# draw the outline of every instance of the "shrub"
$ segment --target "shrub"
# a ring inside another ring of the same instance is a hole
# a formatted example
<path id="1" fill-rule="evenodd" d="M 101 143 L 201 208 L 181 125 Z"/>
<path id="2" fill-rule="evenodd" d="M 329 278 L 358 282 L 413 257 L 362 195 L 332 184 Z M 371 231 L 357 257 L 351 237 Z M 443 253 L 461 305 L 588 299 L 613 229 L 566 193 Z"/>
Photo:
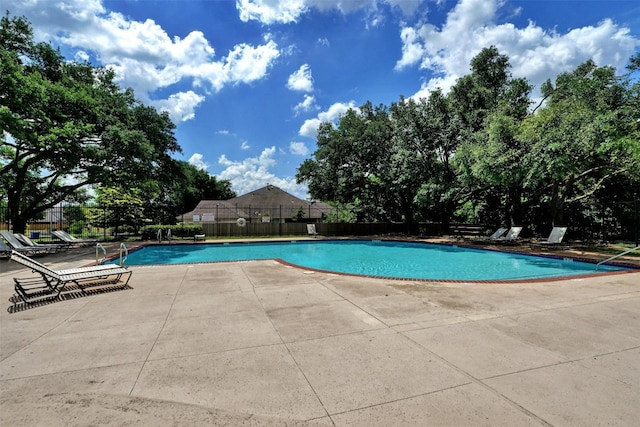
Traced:
<path id="1" fill-rule="evenodd" d="M 162 238 L 166 240 L 167 231 L 171 230 L 172 238 L 192 238 L 197 234 L 203 234 L 201 225 L 148 225 L 141 228 L 141 236 L 142 240 L 157 240 L 158 230 L 162 230 Z"/>

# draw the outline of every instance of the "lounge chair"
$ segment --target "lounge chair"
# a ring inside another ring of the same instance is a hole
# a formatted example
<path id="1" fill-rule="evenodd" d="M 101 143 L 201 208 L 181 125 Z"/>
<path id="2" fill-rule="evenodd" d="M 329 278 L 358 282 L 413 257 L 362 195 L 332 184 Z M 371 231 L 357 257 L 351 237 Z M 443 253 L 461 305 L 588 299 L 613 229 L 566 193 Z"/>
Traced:
<path id="1" fill-rule="evenodd" d="M 532 245 L 547 246 L 560 246 L 568 228 L 569 227 L 553 227 L 552 231 L 546 241 L 532 242 Z"/>
<path id="2" fill-rule="evenodd" d="M 38 249 L 48 249 L 55 253 L 59 252 L 59 251 L 68 249 L 69 245 L 68 243 L 60 244 L 53 243 L 51 244 L 41 244 L 33 241 L 25 235 L 20 233 L 14 233 L 14 236 L 22 243 L 27 247 Z"/>
<path id="3" fill-rule="evenodd" d="M 99 241 L 96 239 L 80 239 L 75 237 L 64 231 L 60 230 L 52 231 L 52 234 L 64 242 L 72 246 L 88 246 L 96 243 Z"/>
<path id="4" fill-rule="evenodd" d="M 50 248 L 46 248 L 28 247 L 21 243 L 11 232 L 7 231 L 0 231 L 0 235 L 5 239 L 10 247 L 22 253 L 26 253 L 32 255 L 38 255 L 52 253 L 56 252 Z"/>
<path id="5" fill-rule="evenodd" d="M 314 237 L 318 235 L 317 231 L 316 230 L 316 225 L 314 224 L 307 224 L 307 227 L 308 235 L 313 235 Z"/>
<path id="6" fill-rule="evenodd" d="M 5 243 L 3 242 L 5 241 L 0 240 L 0 256 L 5 257 L 9 257 L 11 254 L 12 249 Z"/>
<path id="7" fill-rule="evenodd" d="M 516 242 L 523 228 L 524 227 L 511 227 L 502 241 L 503 242 L 508 243 L 512 243 Z"/>
<path id="8" fill-rule="evenodd" d="M 498 240 L 502 239 L 504 235 L 508 230 L 508 229 L 504 227 L 499 227 L 491 236 L 476 239 L 472 240 L 477 243 L 484 243 Z"/>
<path id="9" fill-rule="evenodd" d="M 507 228 L 503 227 L 499 228 L 492 234 L 492 235 L 487 238 L 490 240 L 496 240 L 501 239 L 508 230 Z"/>
<path id="10" fill-rule="evenodd" d="M 109 288 L 124 287 L 128 284 L 132 272 L 127 269 L 113 264 L 109 264 L 60 270 L 54 270 L 17 251 L 12 251 L 11 260 L 17 262 L 39 274 L 41 278 L 32 278 L 24 279 L 14 278 L 14 287 L 16 294 L 15 302 L 18 298 L 28 304 L 40 301 L 58 298 L 67 285 L 72 283 L 85 294 L 88 288 L 104 287 L 108 286 Z"/>

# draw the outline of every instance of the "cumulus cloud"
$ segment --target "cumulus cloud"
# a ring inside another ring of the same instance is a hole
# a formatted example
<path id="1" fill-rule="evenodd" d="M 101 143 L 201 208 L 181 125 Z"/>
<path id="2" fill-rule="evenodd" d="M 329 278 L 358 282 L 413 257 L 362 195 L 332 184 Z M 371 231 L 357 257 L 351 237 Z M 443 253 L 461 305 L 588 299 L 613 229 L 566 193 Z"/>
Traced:
<path id="1" fill-rule="evenodd" d="M 191 84 L 194 89 L 221 91 L 225 86 L 254 82 L 266 76 L 280 54 L 277 44 L 272 40 L 266 40 L 262 45 L 239 44 L 230 49 L 226 55 L 218 58 L 214 49 L 201 31 L 192 31 L 184 37 L 171 36 L 153 20 L 135 21 L 119 13 L 106 11 L 100 0 L 68 0 L 64 2 L 53 2 L 48 0 L 10 1 L 11 14 L 29 16 L 37 38 L 44 40 L 53 40 L 78 50 L 77 58 L 84 60 L 92 59 L 114 70 L 118 79 L 123 85 L 134 89 L 138 98 L 148 103 L 156 102 L 180 120 L 187 120 L 193 118 L 196 106 L 204 100 L 203 95 L 197 95 L 192 91 L 176 94 L 165 100 L 152 100 L 152 96 L 157 90 L 167 88 L 179 83 Z"/>
<path id="2" fill-rule="evenodd" d="M 158 110 L 168 112 L 170 117 L 174 123 L 190 120 L 195 117 L 195 109 L 200 103 L 204 101 L 204 96 L 199 95 L 192 91 L 188 91 L 170 95 L 168 99 L 151 102 Z"/>
<path id="3" fill-rule="evenodd" d="M 348 14 L 360 10 L 364 10 L 374 16 L 372 22 L 381 16 L 375 12 L 380 6 L 387 5 L 393 10 L 398 10 L 405 16 L 412 15 L 425 0 L 299 0 L 236 0 L 236 6 L 239 12 L 240 19 L 245 22 L 255 20 L 267 25 L 280 23 L 284 24 L 298 22 L 301 16 L 307 13 L 313 8 L 322 12 L 337 11 L 344 14 Z"/>
<path id="4" fill-rule="evenodd" d="M 304 0 L 236 0 L 236 6 L 240 15 L 240 19 L 244 22 L 255 20 L 262 22 L 263 24 L 286 23 L 297 22 L 300 16 L 307 12 L 308 9 Z"/>
<path id="5" fill-rule="evenodd" d="M 424 96 L 437 87 L 447 90 L 454 84 L 457 78 L 469 73 L 469 62 L 484 47 L 495 45 L 501 53 L 509 57 L 514 77 L 525 77 L 538 88 L 548 78 L 552 78 L 562 72 L 570 70 L 591 57 L 600 65 L 611 65 L 620 69 L 638 46 L 640 42 L 630 34 L 629 28 L 622 28 L 609 19 L 605 19 L 596 26 L 588 26 L 572 30 L 564 34 L 546 30 L 531 22 L 526 27 L 520 28 L 511 23 L 496 24 L 499 11 L 505 2 L 501 0 L 461 0 L 449 13 L 445 23 L 439 28 L 429 23 L 422 23 L 415 26 L 403 26 L 400 33 L 402 44 L 402 54 L 395 66 L 397 71 L 414 65 L 436 73 L 436 77 L 424 82 L 420 90 L 414 97 Z"/>
<path id="6" fill-rule="evenodd" d="M 313 91 L 313 79 L 310 67 L 308 64 L 303 64 L 300 68 L 289 76 L 287 84 L 288 89 L 296 91 L 311 92 Z"/>
<path id="7" fill-rule="evenodd" d="M 195 153 L 188 159 L 188 163 L 200 170 L 207 170 L 209 166 L 203 159 L 203 155 L 199 153 Z"/>
<path id="8" fill-rule="evenodd" d="M 306 146 L 304 142 L 290 142 L 289 149 L 289 151 L 293 154 L 303 156 L 308 155 L 309 151 L 308 147 Z"/>
<path id="9" fill-rule="evenodd" d="M 299 197 L 306 198 L 306 188 L 297 184 L 294 177 L 286 178 L 282 178 L 275 176 L 271 170 L 277 163 L 274 157 L 276 150 L 275 145 L 264 149 L 258 157 L 253 157 L 238 161 L 231 160 L 224 155 L 220 156 L 218 163 L 226 168 L 217 176 L 221 179 L 225 179 L 231 182 L 233 190 L 240 194 L 244 194 L 264 186 L 268 184 L 272 184 Z"/>
<path id="10" fill-rule="evenodd" d="M 319 109 L 315 101 L 315 97 L 311 95 L 305 95 L 304 100 L 297 104 L 294 108 L 295 116 L 303 112 L 308 112 Z"/>
<path id="11" fill-rule="evenodd" d="M 334 122 L 350 109 L 356 109 L 354 100 L 347 103 L 335 103 L 326 111 L 319 113 L 317 117 L 312 119 L 306 120 L 301 127 L 299 131 L 299 135 L 313 138 L 317 137 L 317 132 L 318 128 L 322 122 Z"/>

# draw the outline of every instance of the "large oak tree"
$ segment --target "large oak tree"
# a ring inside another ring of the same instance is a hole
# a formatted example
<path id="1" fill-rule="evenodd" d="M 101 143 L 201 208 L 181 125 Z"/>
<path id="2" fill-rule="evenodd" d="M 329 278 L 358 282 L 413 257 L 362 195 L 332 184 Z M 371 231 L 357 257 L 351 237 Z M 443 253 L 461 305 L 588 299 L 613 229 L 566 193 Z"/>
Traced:
<path id="1" fill-rule="evenodd" d="M 174 125 L 167 115 L 139 102 L 131 90 L 120 88 L 114 80 L 114 74 L 108 69 L 94 67 L 87 63 L 69 62 L 48 43 L 34 43 L 31 25 L 23 17 L 11 18 L 8 13 L 0 21 L 0 123 L 2 131 L 0 153 L 0 196 L 6 200 L 14 232 L 23 232 L 28 221 L 64 200 L 73 200 L 79 190 L 89 185 L 135 187 L 143 190 L 157 188 L 156 180 L 158 173 L 173 162 L 169 154 L 181 150 L 173 134 Z"/>

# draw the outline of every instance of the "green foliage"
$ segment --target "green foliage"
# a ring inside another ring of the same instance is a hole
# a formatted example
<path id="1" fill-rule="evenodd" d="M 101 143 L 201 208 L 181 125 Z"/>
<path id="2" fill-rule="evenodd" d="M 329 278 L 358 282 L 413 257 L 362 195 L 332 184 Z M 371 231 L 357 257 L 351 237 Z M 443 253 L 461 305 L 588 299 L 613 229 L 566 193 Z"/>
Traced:
<path id="1" fill-rule="evenodd" d="M 89 185 L 120 186 L 132 183 L 149 194 L 157 188 L 158 172 L 173 161 L 168 154 L 181 150 L 173 135 L 174 126 L 166 113 L 160 114 L 154 109 L 143 105 L 135 99 L 132 90 L 121 90 L 114 81 L 114 73 L 107 69 L 93 67 L 89 64 L 68 61 L 48 43 L 34 43 L 30 24 L 23 18 L 12 18 L 8 14 L 0 20 L 0 97 L 3 101 L 0 110 L 0 122 L 3 132 L 0 154 L 0 193 L 7 199 L 14 231 L 23 231 L 27 221 L 63 201 L 78 198 L 78 191 Z"/>
<path id="2" fill-rule="evenodd" d="M 157 240 L 158 231 L 162 230 L 162 237 L 166 240 L 167 231 L 171 230 L 172 237 L 179 238 L 192 238 L 197 234 L 203 234 L 202 227 L 201 225 L 191 224 L 186 224 L 177 226 L 172 224 L 166 225 L 147 225 L 141 228 L 140 232 L 142 240 Z"/>
<path id="3" fill-rule="evenodd" d="M 86 218 L 89 223 L 99 225 L 106 228 L 111 227 L 129 227 L 136 232 L 146 222 L 143 209 L 143 200 L 138 189 L 131 189 L 127 190 L 120 188 L 99 188 L 97 192 L 96 202 L 97 206 L 89 209 Z"/>
<path id="4" fill-rule="evenodd" d="M 224 200 L 236 197 L 236 193 L 231 190 L 231 183 L 227 180 L 220 180 L 206 172 L 184 161 L 176 161 L 158 172 L 158 190 L 151 196 L 147 194 L 145 206 L 145 215 L 155 223 L 163 223 L 168 224 L 175 223 L 180 214 L 191 211 L 202 200 Z"/>
<path id="5" fill-rule="evenodd" d="M 300 222 L 304 220 L 305 215 L 305 211 L 303 207 L 301 206 L 300 206 L 295 214 L 293 215 L 292 220 L 296 222 Z"/>
<path id="6" fill-rule="evenodd" d="M 82 235 L 83 232 L 85 227 L 85 222 L 82 220 L 76 220 L 78 221 L 74 221 L 70 224 L 69 231 L 70 233 L 76 235 Z"/>
<path id="7" fill-rule="evenodd" d="M 438 221 L 446 227 L 451 219 L 495 225 L 520 224 L 535 232 L 544 233 L 554 223 L 571 223 L 572 227 L 583 228 L 583 224 L 595 225 L 599 204 L 632 199 L 640 186 L 640 85 L 637 78 L 616 75 L 611 67 L 599 67 L 591 60 L 541 86 L 544 101 L 532 110 L 531 85 L 524 79 L 511 77 L 509 59 L 492 46 L 481 51 L 471 62 L 471 73 L 459 79 L 447 95 L 436 89 L 425 100 L 401 99 L 389 107 L 366 104 L 343 115 L 336 124 L 327 122 L 320 124 L 316 152 L 299 167 L 296 177 L 299 183 L 307 183 L 312 197 L 332 202 L 341 208 L 329 215 L 328 221 Z M 632 73 L 640 70 L 638 54 L 630 59 L 629 69 Z"/>
<path id="8" fill-rule="evenodd" d="M 327 213 L 326 220 L 327 222 L 348 223 L 353 223 L 357 222 L 357 212 L 359 211 L 358 204 L 357 200 L 353 203 L 342 204 L 330 203 L 337 209 L 333 209 Z"/>

